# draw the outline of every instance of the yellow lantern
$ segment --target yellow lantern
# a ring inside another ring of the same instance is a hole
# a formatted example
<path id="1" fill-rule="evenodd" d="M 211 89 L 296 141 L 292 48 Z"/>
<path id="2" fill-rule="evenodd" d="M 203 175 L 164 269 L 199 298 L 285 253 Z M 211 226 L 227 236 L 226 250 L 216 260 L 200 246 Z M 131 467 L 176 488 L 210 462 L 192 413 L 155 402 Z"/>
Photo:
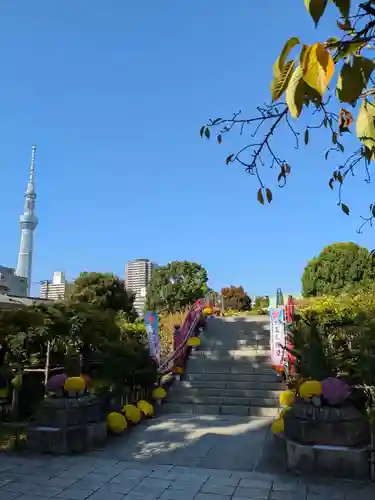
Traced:
<path id="1" fill-rule="evenodd" d="M 203 312 L 204 316 L 208 316 L 212 315 L 213 311 L 211 307 L 207 307 L 203 309 Z"/>
<path id="2" fill-rule="evenodd" d="M 284 419 L 282 418 L 277 418 L 272 424 L 271 429 L 274 434 L 278 434 L 283 432 L 284 430 Z"/>
<path id="3" fill-rule="evenodd" d="M 166 396 L 167 394 L 165 390 L 161 387 L 158 387 L 153 390 L 152 395 L 153 399 L 158 400 L 163 400 Z"/>
<path id="4" fill-rule="evenodd" d="M 281 405 L 289 407 L 293 405 L 295 400 L 295 396 L 294 392 L 290 390 L 287 390 L 280 393 L 280 395 L 279 400 Z"/>
<path id="5" fill-rule="evenodd" d="M 138 424 L 141 419 L 141 413 L 140 409 L 133 405 L 126 405 L 123 407 L 123 411 L 127 420 L 133 424 Z"/>
<path id="6" fill-rule="evenodd" d="M 187 342 L 188 346 L 192 347 L 194 348 L 199 347 L 201 342 L 199 337 L 190 337 Z"/>
<path id="7" fill-rule="evenodd" d="M 154 409 L 152 405 L 148 402 L 144 400 L 140 400 L 137 404 L 137 406 L 141 412 L 142 413 L 147 417 L 152 417 L 154 413 Z"/>
<path id="8" fill-rule="evenodd" d="M 64 390 L 68 392 L 69 396 L 72 397 L 80 395 L 84 393 L 86 387 L 86 383 L 84 379 L 81 377 L 70 377 L 65 380 L 64 385 Z"/>
<path id="9" fill-rule="evenodd" d="M 300 397 L 304 399 L 308 399 L 314 396 L 319 396 L 322 392 L 322 385 L 319 381 L 313 380 L 309 380 L 304 382 L 303 382 L 299 388 L 299 393 Z"/>
<path id="10" fill-rule="evenodd" d="M 115 434 L 121 434 L 127 427 L 127 423 L 125 418 L 121 413 L 117 412 L 111 412 L 107 417 L 107 424 L 109 429 Z"/>

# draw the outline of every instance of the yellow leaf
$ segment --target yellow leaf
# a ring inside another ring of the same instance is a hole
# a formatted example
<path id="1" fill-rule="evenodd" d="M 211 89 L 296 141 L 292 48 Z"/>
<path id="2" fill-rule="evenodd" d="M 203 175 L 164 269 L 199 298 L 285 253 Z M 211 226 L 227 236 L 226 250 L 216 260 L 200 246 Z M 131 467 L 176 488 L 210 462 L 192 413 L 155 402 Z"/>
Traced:
<path id="1" fill-rule="evenodd" d="M 271 83 L 271 93 L 272 101 L 276 101 L 282 96 L 285 91 L 287 87 L 293 72 L 294 68 L 294 61 L 288 61 L 284 67 L 283 71 L 277 76 L 275 76 Z"/>
<path id="2" fill-rule="evenodd" d="M 303 69 L 303 77 L 305 81 L 310 87 L 314 89 L 322 96 L 323 96 L 333 76 L 335 68 L 334 62 L 329 51 L 320 43 L 315 43 L 307 52 L 304 60 Z"/>
<path id="3" fill-rule="evenodd" d="M 303 74 L 302 70 L 299 65 L 295 70 L 291 78 L 288 86 L 286 90 L 286 102 L 288 106 L 291 116 L 296 119 L 300 116 L 302 109 L 304 101 L 305 93 L 305 83 L 303 79 Z"/>
<path id="4" fill-rule="evenodd" d="M 296 37 L 292 37 L 286 42 L 280 55 L 277 59 L 274 65 L 273 69 L 274 77 L 278 77 L 283 72 L 286 60 L 290 52 L 294 47 L 300 43 L 299 39 Z"/>
<path id="5" fill-rule="evenodd" d="M 305 0 L 305 6 L 308 11 L 313 19 L 315 23 L 316 27 L 317 26 L 319 21 L 323 14 L 327 5 L 327 0 Z"/>
<path id="6" fill-rule="evenodd" d="M 360 140 L 372 153 L 375 149 L 375 106 L 368 101 L 364 100 L 361 105 L 357 118 L 356 125 L 356 135 Z"/>
<path id="7" fill-rule="evenodd" d="M 349 103 L 354 106 L 358 98 L 367 84 L 374 68 L 374 64 L 372 60 L 359 56 L 354 56 L 352 65 L 345 63 L 342 68 L 338 78 L 337 87 L 337 95 L 340 101 Z"/>

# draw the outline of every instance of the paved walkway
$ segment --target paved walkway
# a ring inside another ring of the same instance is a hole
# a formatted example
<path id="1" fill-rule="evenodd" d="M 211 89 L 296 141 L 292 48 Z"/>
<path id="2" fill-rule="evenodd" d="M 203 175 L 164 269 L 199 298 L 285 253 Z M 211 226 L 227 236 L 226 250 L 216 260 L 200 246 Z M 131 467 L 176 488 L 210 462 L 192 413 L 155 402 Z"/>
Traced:
<path id="1" fill-rule="evenodd" d="M 217 470 L 179 466 L 150 464 L 143 464 L 132 461 L 128 462 L 98 456 L 94 457 L 73 456 L 61 457 L 20 457 L 0 456 L 0 500 L 45 500 L 49 499 L 84 500 L 249 500 L 373 500 L 375 492 L 373 487 L 365 484 L 351 483 L 327 484 L 305 483 L 295 479 L 282 476 L 239 471 Z"/>
<path id="2" fill-rule="evenodd" d="M 28 456 L 0 455 L 0 500 L 42 500 L 52 499 L 79 500 L 225 500 L 370 500 L 375 498 L 375 485 L 342 481 L 338 482 L 313 479 L 303 481 L 287 474 L 282 442 L 273 436 L 269 428 L 270 419 L 225 415 L 166 414 L 141 424 L 126 432 L 125 436 L 109 440 L 106 447 L 83 456 Z M 228 329 L 233 335 L 224 336 L 219 340 L 208 334 L 205 342 L 215 342 L 215 350 L 230 351 L 231 343 L 237 344 L 248 331 L 261 326 L 245 320 L 233 319 Z M 235 335 L 241 331 L 240 339 Z"/>

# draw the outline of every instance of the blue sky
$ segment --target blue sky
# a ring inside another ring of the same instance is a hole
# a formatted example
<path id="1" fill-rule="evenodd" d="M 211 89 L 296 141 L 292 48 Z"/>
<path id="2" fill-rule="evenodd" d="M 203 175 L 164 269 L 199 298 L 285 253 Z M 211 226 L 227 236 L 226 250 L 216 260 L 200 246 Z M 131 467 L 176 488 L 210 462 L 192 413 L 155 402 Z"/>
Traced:
<path id="1" fill-rule="evenodd" d="M 37 143 L 37 213 L 39 221 L 35 236 L 33 282 L 49 278 L 54 270 L 64 270 L 70 278 L 85 270 L 122 272 L 127 260 L 146 257 L 162 264 L 175 259 L 200 261 L 208 270 L 212 287 L 241 283 L 251 294 L 275 293 L 278 286 L 289 292 L 300 290 L 300 276 L 307 261 L 330 242 L 351 240 L 374 249 L 374 230 L 369 229 L 362 235 L 355 234 L 360 218 L 372 201 L 373 186 L 364 185 L 360 174 L 345 195 L 354 215 L 347 217 L 335 206 L 336 198 L 326 185 L 336 160 L 325 161 L 321 149 L 327 140 L 318 132 L 312 136 L 310 147 L 294 151 L 290 135 L 283 130 L 273 139 L 280 156 L 289 159 L 293 174 L 286 189 L 276 189 L 276 172 L 265 173 L 269 187 L 274 191 L 274 203 L 263 208 L 256 200 L 256 182 L 239 167 L 225 165 L 225 159 L 242 141 L 234 135 L 226 137 L 222 145 L 199 139 L 199 128 L 209 117 L 226 116 L 241 108 L 250 117 L 256 105 L 268 100 L 272 65 L 287 37 L 295 35 L 309 43 L 332 33 L 334 6 L 317 33 L 304 9 L 302 0 L 228 1 L 224 0 L 154 1 L 149 0 L 97 2 L 90 0 L 39 0 L 24 2 L 3 0 L 0 13 L 0 43 L 2 70 L 0 79 L 1 199 L 0 219 L 2 234 L 0 263 L 15 267 L 19 242 L 18 219 L 23 207 L 31 144 Z"/>

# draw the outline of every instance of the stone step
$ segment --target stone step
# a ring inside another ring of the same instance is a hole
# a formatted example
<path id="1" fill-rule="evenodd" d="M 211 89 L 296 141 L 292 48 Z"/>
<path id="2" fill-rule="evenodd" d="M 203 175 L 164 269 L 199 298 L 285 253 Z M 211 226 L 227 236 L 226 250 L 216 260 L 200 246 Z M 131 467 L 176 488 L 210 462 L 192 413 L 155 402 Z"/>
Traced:
<path id="1" fill-rule="evenodd" d="M 213 363 L 201 363 L 189 362 L 187 366 L 187 370 L 188 374 L 226 374 L 230 373 L 233 374 L 256 375 L 266 375 L 275 376 L 275 374 L 271 367 L 263 364 L 251 364 L 247 363 L 242 365 L 233 364 Z"/>
<path id="2" fill-rule="evenodd" d="M 277 402 L 283 389 L 281 386 L 279 390 L 256 389 L 237 389 L 232 387 L 226 388 L 208 388 L 204 386 L 193 386 L 188 382 L 177 382 L 170 387 L 168 394 L 173 395 L 173 396 L 182 394 L 205 397 L 213 397 L 217 396 L 226 397 L 253 398 L 274 398 Z"/>
<path id="3" fill-rule="evenodd" d="M 191 357 L 203 357 L 211 359 L 236 359 L 241 358 L 245 356 L 247 357 L 258 356 L 270 357 L 270 351 L 268 343 L 267 346 L 246 346 L 240 347 L 236 349 L 205 349 L 202 347 L 194 351 L 191 355 Z"/>
<path id="4" fill-rule="evenodd" d="M 226 383 L 231 382 L 243 382 L 254 383 L 277 382 L 277 376 L 275 373 L 263 374 L 257 374 L 256 372 L 252 374 L 232 373 L 187 373 L 184 378 L 189 381 L 211 381 L 220 382 L 225 381 Z"/>
<path id="5" fill-rule="evenodd" d="M 164 402 L 160 408 L 161 412 L 171 414 L 175 413 L 194 414 L 199 414 L 203 415 L 207 414 L 224 415 L 233 415 L 255 417 L 276 418 L 280 410 L 276 408 L 253 406 L 225 405 L 202 404 L 180 403 Z"/>
<path id="6" fill-rule="evenodd" d="M 185 387 L 182 385 L 187 383 L 188 387 L 193 387 L 199 389 L 220 389 L 221 391 L 226 390 L 257 390 L 276 391 L 280 391 L 284 389 L 284 384 L 277 379 L 269 382 L 260 382 L 255 379 L 255 382 L 243 381 L 238 381 L 228 380 L 228 376 L 227 378 L 220 380 L 206 380 L 201 378 L 198 380 L 184 380 L 179 382 L 175 381 L 174 386 L 178 386 Z"/>
<path id="7" fill-rule="evenodd" d="M 214 396 L 206 396 L 202 394 L 176 394 L 174 393 L 168 396 L 167 401 L 173 403 L 179 403 L 196 405 L 198 404 L 228 406 L 238 406 L 249 407 L 254 406 L 258 407 L 275 408 L 279 408 L 279 402 L 278 398 L 260 397 L 247 398 L 245 397 L 237 397 L 232 395 Z"/>

